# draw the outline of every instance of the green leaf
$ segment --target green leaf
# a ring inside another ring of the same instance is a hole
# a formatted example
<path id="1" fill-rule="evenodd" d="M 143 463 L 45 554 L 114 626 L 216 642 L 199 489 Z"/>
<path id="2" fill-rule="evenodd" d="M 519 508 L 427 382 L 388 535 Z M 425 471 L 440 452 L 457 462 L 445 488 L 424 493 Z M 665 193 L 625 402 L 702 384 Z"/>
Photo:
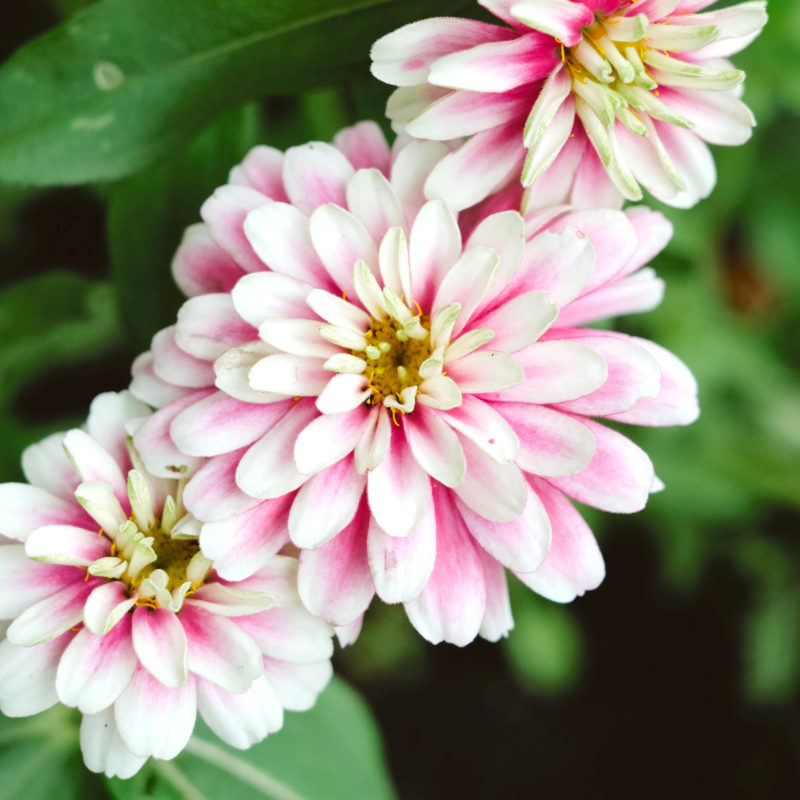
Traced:
<path id="1" fill-rule="evenodd" d="M 141 798 L 200 800 L 223 797 L 227 800 L 352 800 L 357 797 L 372 800 L 391 800 L 396 796 L 386 772 L 378 731 L 369 711 L 356 692 L 335 677 L 313 709 L 301 714 L 288 713 L 282 730 L 246 751 L 238 751 L 223 744 L 200 722 L 186 751 L 172 762 L 153 761 L 130 781 L 111 780 L 106 783 L 117 800 L 137 800 Z"/>
<path id="2" fill-rule="evenodd" d="M 19 453 L 24 446 L 50 432 L 52 425 L 23 425 L 13 413 L 13 404 L 23 384 L 55 365 L 63 366 L 107 352 L 122 342 L 116 294 L 110 285 L 93 282 L 68 271 L 55 271 L 14 285 L 0 293 L 0 439 L 3 443 L 0 453 L 0 475 L 5 479 L 16 478 L 19 473 Z"/>
<path id="3" fill-rule="evenodd" d="M 81 786 L 82 776 L 86 772 L 82 765 L 78 749 L 78 731 L 74 713 L 62 706 L 56 706 L 51 710 L 30 718 L 10 719 L 0 716 L 0 800 L 52 800 L 55 796 L 61 800 L 79 800 L 83 797 L 98 795 L 85 793 L 86 787 Z"/>
<path id="4" fill-rule="evenodd" d="M 249 99 L 331 85 L 344 81 L 354 65 L 367 74 L 369 46 L 381 35 L 412 20 L 444 13 L 452 14 L 468 4 L 466 0 L 226 0 L 106 0 L 77 13 L 67 23 L 23 47 L 0 70 L 0 180 L 45 185 L 114 179 L 136 172 L 176 150 L 219 115 Z"/>
<path id="5" fill-rule="evenodd" d="M 255 106 L 245 106 L 223 116 L 193 141 L 173 163 L 147 171 L 109 188 L 108 235 L 114 281 L 120 295 L 123 320 L 128 331 L 141 350 L 148 348 L 153 333 L 173 322 L 182 297 L 172 278 L 170 265 L 185 228 L 200 220 L 200 206 L 216 187 L 226 182 L 231 167 L 240 161 L 251 147 L 264 139 Z"/>

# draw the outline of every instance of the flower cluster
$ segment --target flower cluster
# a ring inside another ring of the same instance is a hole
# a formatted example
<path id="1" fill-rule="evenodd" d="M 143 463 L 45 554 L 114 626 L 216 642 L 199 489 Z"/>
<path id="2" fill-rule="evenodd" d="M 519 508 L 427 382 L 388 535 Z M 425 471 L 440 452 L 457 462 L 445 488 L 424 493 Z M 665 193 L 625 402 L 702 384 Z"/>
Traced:
<path id="1" fill-rule="evenodd" d="M 548 599 L 565 603 L 600 585 L 606 571 L 598 546 L 573 501 L 616 513 L 636 513 L 661 486 L 647 454 L 616 429 L 619 425 L 688 425 L 698 414 L 696 383 L 681 360 L 655 343 L 590 324 L 657 306 L 665 287 L 648 264 L 670 240 L 671 225 L 660 213 L 622 202 L 642 198 L 640 185 L 672 205 L 691 205 L 713 188 L 714 166 L 704 142 L 734 144 L 746 141 L 754 121 L 737 94 L 744 75 L 724 60 L 753 39 L 765 21 L 763 1 L 700 14 L 707 0 L 479 0 L 506 25 L 448 18 L 417 21 L 380 39 L 373 47 L 373 73 L 396 87 L 387 111 L 401 135 L 390 149 L 376 123 L 363 122 L 339 132 L 333 143 L 311 142 L 285 151 L 256 146 L 201 208 L 202 222 L 188 228 L 173 262 L 174 278 L 187 297 L 174 324 L 154 335 L 151 348 L 133 363 L 130 391 L 97 397 L 84 427 L 46 438 L 22 456 L 27 483 L 0 485 L 0 631 L 0 710 L 12 717 L 36 713 L 59 701 L 82 711 L 81 744 L 89 768 L 129 777 L 150 757 L 171 759 L 186 746 L 198 711 L 212 730 L 234 747 L 247 747 L 282 727 L 283 711 L 308 709 L 329 679 L 334 627 L 342 645 L 355 641 L 370 602 L 402 603 L 413 627 L 428 641 L 466 645 L 478 636 L 497 641 L 513 628 L 505 570 Z"/>

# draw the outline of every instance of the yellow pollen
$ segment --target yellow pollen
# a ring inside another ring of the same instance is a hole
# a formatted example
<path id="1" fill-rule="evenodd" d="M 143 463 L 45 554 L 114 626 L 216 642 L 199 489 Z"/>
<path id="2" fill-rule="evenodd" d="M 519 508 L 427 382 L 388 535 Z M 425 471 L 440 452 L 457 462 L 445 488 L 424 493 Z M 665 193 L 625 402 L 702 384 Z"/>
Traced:
<path id="1" fill-rule="evenodd" d="M 431 355 L 429 317 L 421 312 L 417 318 L 425 332 L 424 338 L 415 338 L 409 335 L 400 323 L 391 318 L 382 321 L 372 318 L 370 329 L 364 334 L 370 344 L 363 350 L 352 350 L 351 354 L 366 361 L 367 365 L 364 374 L 370 394 L 366 401 L 368 406 L 379 405 L 388 397 L 396 397 L 402 403 L 401 393 L 407 388 L 420 385 L 423 379 L 419 376 L 419 369 L 423 362 Z"/>

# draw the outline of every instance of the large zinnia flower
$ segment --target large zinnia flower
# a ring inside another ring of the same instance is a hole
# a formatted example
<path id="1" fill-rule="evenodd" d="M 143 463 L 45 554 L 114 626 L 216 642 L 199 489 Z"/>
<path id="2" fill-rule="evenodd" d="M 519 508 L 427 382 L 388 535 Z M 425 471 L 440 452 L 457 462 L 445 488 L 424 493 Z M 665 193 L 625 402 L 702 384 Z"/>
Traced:
<path id="1" fill-rule="evenodd" d="M 182 285 L 196 287 L 175 325 L 159 334 L 135 370 L 134 391 L 161 408 L 138 432 L 135 442 L 153 470 L 167 475 L 175 458 L 209 458 L 189 480 L 184 495 L 187 506 L 202 521 L 201 546 L 223 576 L 242 578 L 289 539 L 300 549 L 299 591 L 308 609 L 338 626 L 357 622 L 376 591 L 386 602 L 404 602 L 411 621 L 428 640 L 467 643 L 479 633 L 494 640 L 511 627 L 503 566 L 547 597 L 567 601 L 600 583 L 604 566 L 592 534 L 564 494 L 612 511 L 629 512 L 642 508 L 655 482 L 649 458 L 625 437 L 589 419 L 597 415 L 645 425 L 689 422 L 696 414 L 695 386 L 685 366 L 657 346 L 615 333 L 553 327 L 560 315 L 571 326 L 614 312 L 651 306 L 660 299 L 660 282 L 640 267 L 668 238 L 669 224 L 649 211 L 551 212 L 528 222 L 511 210 L 471 220 L 469 237 L 463 237 L 455 216 L 442 201 L 425 202 L 421 187 L 443 147 L 415 141 L 390 156 L 372 138 L 378 168 L 355 169 L 339 149 L 318 142 L 249 160 L 249 188 L 225 186 L 204 207 L 205 229 L 193 229 L 175 260 Z M 202 287 L 222 287 L 236 262 L 246 272 L 229 292 L 202 293 Z"/>
<path id="2" fill-rule="evenodd" d="M 282 555 L 272 559 L 244 582 L 222 580 L 197 545 L 198 522 L 182 507 L 182 480 L 160 479 L 149 474 L 126 444 L 127 428 L 150 411 L 127 393 L 102 395 L 94 400 L 86 428 L 51 436 L 24 452 L 23 465 L 30 484 L 0 484 L 0 531 L 11 539 L 0 543 L 0 619 L 12 620 L 0 645 L 0 710 L 9 717 L 36 714 L 59 701 L 83 712 L 80 737 L 85 763 L 94 771 L 128 778 L 151 756 L 169 760 L 184 748 L 192 732 L 197 711 L 219 736 L 234 747 L 245 748 L 282 727 L 284 709 L 308 709 L 331 676 L 332 630 L 301 607 L 296 590 L 296 560 Z"/>
<path id="3" fill-rule="evenodd" d="M 699 14 L 712 0 L 477 0 L 510 27 L 457 18 L 433 18 L 412 23 L 379 39 L 372 48 L 373 75 L 397 88 L 386 111 L 399 127 L 415 137 L 443 140 L 469 135 L 473 138 L 432 172 L 427 184 L 428 196 L 441 197 L 459 209 L 473 204 L 521 172 L 523 185 L 532 186 L 562 154 L 557 172 L 563 180 L 584 161 L 601 182 L 603 174 L 594 167 L 597 157 L 619 193 L 630 200 L 641 200 L 640 183 L 662 201 L 681 207 L 691 206 L 711 191 L 716 179 L 713 161 L 704 142 L 734 146 L 748 140 L 754 121 L 749 109 L 737 98 L 744 76 L 726 58 L 744 48 L 760 31 L 766 21 L 765 2 L 751 2 Z"/>

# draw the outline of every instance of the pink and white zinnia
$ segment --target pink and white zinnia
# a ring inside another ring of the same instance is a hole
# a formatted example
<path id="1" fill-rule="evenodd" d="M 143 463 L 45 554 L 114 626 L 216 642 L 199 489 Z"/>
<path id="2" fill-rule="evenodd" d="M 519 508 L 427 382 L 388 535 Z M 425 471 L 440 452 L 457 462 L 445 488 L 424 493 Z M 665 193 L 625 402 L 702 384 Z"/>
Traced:
<path id="1" fill-rule="evenodd" d="M 0 532 L 11 540 L 0 544 L 1 619 L 12 620 L 0 645 L 0 708 L 7 716 L 28 716 L 61 702 L 83 712 L 80 739 L 86 765 L 94 771 L 126 778 L 137 772 L 148 757 L 172 759 L 185 747 L 194 727 L 197 710 L 218 736 L 234 747 L 246 748 L 282 727 L 284 709 L 307 710 L 331 677 L 332 629 L 303 610 L 296 593 L 296 560 L 278 555 L 245 581 L 233 583 L 219 578 L 197 544 L 198 523 L 182 506 L 182 481 L 157 479 L 146 471 L 126 442 L 127 430 L 149 414 L 149 409 L 125 393 L 100 395 L 93 403 L 86 428 L 52 436 L 26 450 L 22 462 L 30 484 L 0 484 Z"/>
<path id="2" fill-rule="evenodd" d="M 568 185 L 577 172 L 588 169 L 600 183 L 608 181 L 596 167 L 596 158 L 621 196 L 634 201 L 642 198 L 640 183 L 663 202 L 687 208 L 709 194 L 716 181 L 713 160 L 705 144 L 739 145 L 748 139 L 755 122 L 749 109 L 738 99 L 744 75 L 726 59 L 753 41 L 767 20 L 763 0 L 698 14 L 714 0 L 477 0 L 510 27 L 457 18 L 434 18 L 411 23 L 379 39 L 372 47 L 373 75 L 398 88 L 390 99 L 386 112 L 399 128 L 416 137 L 441 141 L 469 135 L 471 139 L 433 171 L 426 186 L 429 196 L 445 198 L 453 207 L 467 208 L 518 175 L 532 191 L 545 173 Z"/>
<path id="3" fill-rule="evenodd" d="M 464 241 L 454 214 L 440 201 L 423 201 L 420 191 L 440 146 L 416 142 L 397 150 L 390 168 L 354 169 L 340 150 L 318 142 L 260 158 L 260 186 L 277 187 L 290 203 L 265 197 L 247 214 L 242 207 L 258 197 L 224 186 L 204 208 L 205 246 L 192 231 L 175 260 L 183 285 L 211 285 L 209 264 L 225 265 L 248 251 L 248 270 L 229 293 L 196 294 L 183 306 L 176 326 L 155 337 L 153 351 L 137 363 L 134 387 L 164 407 L 137 433 L 137 445 L 156 471 L 168 471 L 175 452 L 209 460 L 188 480 L 186 505 L 204 522 L 200 542 L 223 576 L 241 578 L 289 538 L 300 549 L 299 592 L 308 609 L 339 627 L 357 622 L 376 592 L 385 602 L 403 602 L 412 623 L 428 640 L 466 644 L 479 634 L 495 640 L 511 628 L 504 566 L 544 596 L 565 602 L 601 583 L 605 568 L 592 534 L 564 494 L 615 512 L 641 510 L 655 481 L 648 457 L 623 436 L 588 419 L 594 415 L 653 425 L 691 422 L 697 412 L 695 383 L 679 360 L 654 345 L 614 333 L 555 327 L 559 315 L 573 326 L 609 313 L 648 307 L 660 299 L 660 285 L 649 271 L 638 270 L 665 242 L 670 230 L 663 218 L 645 210 L 560 213 L 526 241 L 524 220 L 512 210 L 479 219 Z M 246 160 L 255 184 L 255 158 Z"/>

